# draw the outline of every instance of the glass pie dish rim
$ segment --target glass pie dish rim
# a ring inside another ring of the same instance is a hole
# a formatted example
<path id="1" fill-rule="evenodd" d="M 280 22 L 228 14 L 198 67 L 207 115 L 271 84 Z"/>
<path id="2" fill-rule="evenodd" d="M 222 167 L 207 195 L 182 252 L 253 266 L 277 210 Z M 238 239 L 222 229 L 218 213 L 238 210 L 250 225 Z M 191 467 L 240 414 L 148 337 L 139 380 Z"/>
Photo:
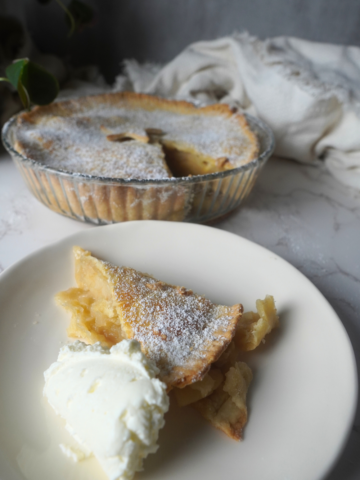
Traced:
<path id="1" fill-rule="evenodd" d="M 98 176 L 68 171 L 55 168 L 28 157 L 17 151 L 9 137 L 12 129 L 18 117 L 22 112 L 20 112 L 12 117 L 4 124 L 1 135 L 3 144 L 8 152 L 18 158 L 24 163 L 28 164 L 31 168 L 47 172 L 65 177 L 75 178 L 89 183 L 93 183 L 128 185 L 136 185 L 140 186 L 151 185 L 176 185 L 196 183 L 224 178 L 242 172 L 249 170 L 266 161 L 272 154 L 275 148 L 275 140 L 273 132 L 267 124 L 260 119 L 246 113 L 243 114 L 248 122 L 251 130 L 254 131 L 251 124 L 255 124 L 264 134 L 264 138 L 259 144 L 259 155 L 251 161 L 243 165 L 224 171 L 200 175 L 181 177 L 176 177 L 153 179 L 123 178 Z M 264 148 L 261 148 L 261 142 L 264 142 Z M 259 140 L 256 130 L 255 134 Z"/>

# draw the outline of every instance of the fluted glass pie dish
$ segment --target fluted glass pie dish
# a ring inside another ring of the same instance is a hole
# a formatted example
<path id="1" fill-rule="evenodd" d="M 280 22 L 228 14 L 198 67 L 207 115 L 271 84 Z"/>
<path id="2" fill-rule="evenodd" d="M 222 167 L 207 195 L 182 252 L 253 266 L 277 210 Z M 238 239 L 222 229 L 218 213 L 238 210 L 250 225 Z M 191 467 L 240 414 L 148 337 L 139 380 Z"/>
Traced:
<path id="1" fill-rule="evenodd" d="M 203 223 L 213 221 L 229 213 L 240 205 L 250 192 L 260 171 L 274 150 L 274 137 L 268 126 L 259 119 L 246 115 L 246 120 L 258 139 L 259 155 L 249 163 L 230 170 L 214 173 L 184 177 L 157 179 L 132 179 L 112 178 L 69 172 L 57 169 L 26 157 L 14 148 L 14 133 L 17 117 L 10 119 L 3 128 L 2 135 L 3 142 L 30 190 L 38 200 L 55 212 L 77 220 L 94 224 L 108 224 L 132 220 L 164 220 Z"/>

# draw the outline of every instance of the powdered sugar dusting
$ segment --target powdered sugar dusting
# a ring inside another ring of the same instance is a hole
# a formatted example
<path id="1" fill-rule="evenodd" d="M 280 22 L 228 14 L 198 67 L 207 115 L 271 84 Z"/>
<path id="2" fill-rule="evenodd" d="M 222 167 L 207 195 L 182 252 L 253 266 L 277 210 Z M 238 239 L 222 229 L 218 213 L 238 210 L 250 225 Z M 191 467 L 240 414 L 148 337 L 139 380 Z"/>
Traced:
<path id="1" fill-rule="evenodd" d="M 27 147 L 26 154 L 50 166 L 70 172 L 117 178 L 142 178 L 157 179 L 169 176 L 161 147 L 157 144 L 149 144 L 136 141 L 128 141 L 120 143 L 107 140 L 106 135 L 101 129 L 107 122 L 101 117 L 93 117 L 89 118 L 83 117 L 54 117 L 40 124 L 18 131 L 18 136 Z M 125 125 L 125 131 L 129 131 L 129 126 Z M 109 129 L 114 122 L 111 118 Z M 134 128 L 133 133 L 139 132 Z"/>
<path id="2" fill-rule="evenodd" d="M 88 114 L 104 119 L 111 118 L 113 123 L 116 118 L 121 118 L 121 123 L 116 126 L 117 132 L 125 132 L 132 128 L 136 128 L 144 130 L 148 128 L 156 128 L 165 132 L 160 141 L 176 142 L 184 146 L 193 147 L 202 154 L 215 158 L 228 157 L 236 166 L 247 160 L 252 144 L 240 128 L 236 115 L 229 118 L 219 115 L 189 114 L 183 115 L 174 112 L 157 109 L 149 111 L 133 108 L 107 107 L 91 110 Z M 112 123 L 113 129 L 116 124 Z"/>
<path id="3" fill-rule="evenodd" d="M 142 178 L 153 179 L 168 178 L 170 175 L 160 143 L 175 142 L 183 148 L 194 148 L 200 153 L 215 159 L 227 157 L 235 167 L 250 161 L 253 145 L 240 127 L 236 116 L 227 118 L 222 115 L 204 115 L 199 113 L 182 115 L 174 112 L 157 109 L 149 111 L 142 109 L 108 105 L 101 107 L 82 108 L 68 116 L 45 115 L 34 124 L 23 120 L 16 134 L 23 146 L 26 155 L 55 168 L 75 173 L 118 178 Z M 108 133 L 133 133 L 144 136 L 148 128 L 161 130 L 164 134 L 150 143 L 145 143 L 135 140 L 123 142 L 111 142 L 106 138 Z"/>
<path id="4" fill-rule="evenodd" d="M 131 328 L 131 336 L 141 343 L 145 354 L 154 361 L 160 370 L 162 378 L 170 375 L 174 376 L 174 368 L 179 378 L 192 372 L 195 376 L 199 371 L 199 367 L 203 367 L 212 362 L 214 353 L 219 353 L 231 338 L 234 319 L 231 307 L 225 307 L 214 304 L 209 300 L 186 289 L 165 284 L 147 275 L 138 272 L 130 268 L 114 266 L 106 263 L 106 267 L 112 277 L 116 300 L 121 305 L 122 321 Z"/>

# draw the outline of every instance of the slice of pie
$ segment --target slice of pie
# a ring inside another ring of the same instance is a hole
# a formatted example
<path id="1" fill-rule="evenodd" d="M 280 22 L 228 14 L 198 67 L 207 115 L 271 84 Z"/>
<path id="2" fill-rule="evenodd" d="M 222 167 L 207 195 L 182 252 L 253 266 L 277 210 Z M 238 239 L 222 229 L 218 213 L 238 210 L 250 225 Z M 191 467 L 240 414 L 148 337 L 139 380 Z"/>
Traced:
<path id="1" fill-rule="evenodd" d="M 90 344 L 99 341 L 105 345 L 112 346 L 125 338 L 138 340 L 141 344 L 143 352 L 154 361 L 160 370 L 160 378 L 171 388 L 176 386 L 181 388 L 200 380 L 206 375 L 212 363 L 216 361 L 226 349 L 234 336 L 236 328 L 242 314 L 242 304 L 237 304 L 229 307 L 214 304 L 209 300 L 185 288 L 168 284 L 128 267 L 119 267 L 103 261 L 79 247 L 74 247 L 75 265 L 75 278 L 78 286 L 57 294 L 55 301 L 71 313 L 72 319 L 68 331 L 68 336 L 80 339 Z"/>

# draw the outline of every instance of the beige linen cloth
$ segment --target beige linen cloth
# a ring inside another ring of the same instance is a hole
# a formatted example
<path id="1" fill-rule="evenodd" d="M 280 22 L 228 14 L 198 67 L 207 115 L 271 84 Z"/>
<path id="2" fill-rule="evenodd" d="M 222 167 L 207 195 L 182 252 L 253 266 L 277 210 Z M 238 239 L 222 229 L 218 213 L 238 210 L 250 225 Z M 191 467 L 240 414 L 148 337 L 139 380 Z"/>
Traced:
<path id="1" fill-rule="evenodd" d="M 125 63 L 125 75 L 118 77 L 113 90 L 127 89 L 174 98 L 184 98 L 203 104 L 218 102 L 236 104 L 246 111 L 263 119 L 273 130 L 276 140 L 276 155 L 314 164 L 323 160 L 331 174 L 344 184 L 360 189 L 360 48 L 317 43 L 289 37 L 278 37 L 263 41 L 244 33 L 212 41 L 205 41 L 192 44 L 165 66 L 141 65 L 132 60 Z"/>

